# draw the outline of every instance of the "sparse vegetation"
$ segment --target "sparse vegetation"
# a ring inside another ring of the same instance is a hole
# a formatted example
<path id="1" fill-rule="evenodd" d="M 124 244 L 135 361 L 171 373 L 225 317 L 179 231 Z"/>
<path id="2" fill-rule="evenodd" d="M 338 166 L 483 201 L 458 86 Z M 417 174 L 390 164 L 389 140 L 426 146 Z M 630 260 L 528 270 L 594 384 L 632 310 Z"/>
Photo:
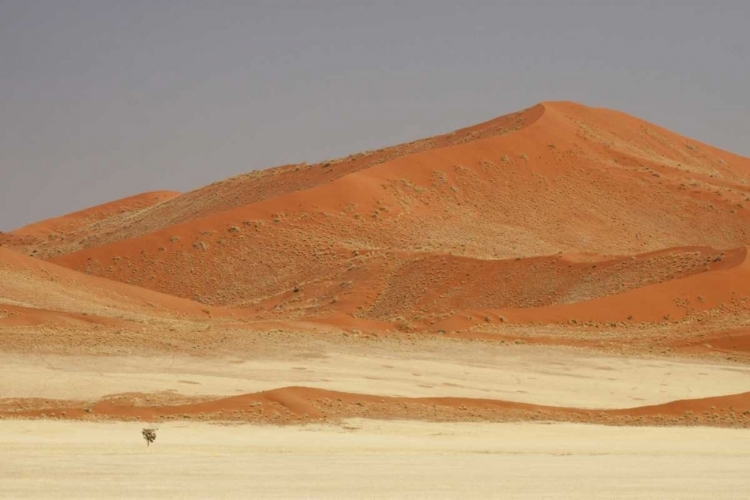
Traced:
<path id="1" fill-rule="evenodd" d="M 152 428 L 143 428 L 142 431 L 142 435 L 143 437 L 146 441 L 148 446 L 155 441 L 156 437 L 156 430 L 158 429 Z"/>

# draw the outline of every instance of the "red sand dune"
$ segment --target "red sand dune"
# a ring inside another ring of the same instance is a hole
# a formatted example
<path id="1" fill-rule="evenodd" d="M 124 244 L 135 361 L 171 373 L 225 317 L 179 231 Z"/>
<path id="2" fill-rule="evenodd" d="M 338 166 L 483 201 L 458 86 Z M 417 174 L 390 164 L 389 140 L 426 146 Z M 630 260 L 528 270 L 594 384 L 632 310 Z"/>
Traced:
<path id="1" fill-rule="evenodd" d="M 514 116 L 487 123 L 505 124 L 498 130 L 451 134 L 367 156 L 353 157 L 325 166 L 285 167 L 231 179 L 172 199 L 147 212 L 141 222 L 106 234 L 107 243 L 56 258 L 52 262 L 77 270 L 214 305 L 248 306 L 298 318 L 353 314 L 371 320 L 432 317 L 456 310 L 545 307 L 609 296 L 705 271 L 709 249 L 744 248 L 750 238 L 750 212 L 744 208 L 750 196 L 750 160 L 725 153 L 621 113 L 566 103 L 544 103 Z M 655 252 L 631 262 L 624 256 Z M 640 307 L 624 315 L 639 316 Z M 620 299 L 604 301 L 608 307 Z"/>
<path id="2" fill-rule="evenodd" d="M 622 113 L 565 102 L 550 102 L 448 134 L 316 164 L 289 165 L 233 177 L 184 194 L 168 192 L 148 193 L 34 224 L 1 236 L 0 267 L 0 333 L 7 349 L 41 341 L 22 328 L 40 326 L 48 346 L 85 345 L 107 352 L 115 346 L 133 352 L 145 345 L 166 352 L 209 353 L 211 348 L 244 338 L 249 329 L 336 332 L 362 330 L 377 337 L 411 332 L 452 338 L 565 345 L 657 355 L 672 352 L 744 360 L 750 353 L 750 159 L 727 153 Z M 458 420 L 528 418 L 624 423 L 655 422 L 750 425 L 749 394 L 626 410 L 588 411 L 481 400 L 384 398 L 291 388 L 218 400 L 169 401 L 166 395 L 128 395 L 106 399 L 84 409 L 80 402 L 4 402 L 0 414 L 35 416 L 64 408 L 68 417 L 169 418 L 180 415 L 268 422 L 359 416 Z M 119 334 L 128 315 L 141 317 L 136 333 Z M 52 326 L 67 328 L 59 338 L 48 333 Z"/>
<path id="3" fill-rule="evenodd" d="M 96 241 L 99 245 L 154 232 L 164 228 L 265 200 L 279 197 L 293 192 L 311 189 L 358 171 L 421 152 L 510 133 L 536 121 L 543 113 L 543 105 L 538 105 L 526 110 L 501 117 L 447 134 L 382 149 L 354 154 L 347 157 L 313 164 L 288 165 L 244 174 L 217 182 L 174 198 L 150 210 L 130 217 L 126 226 L 114 224 L 95 228 L 90 232 L 89 241 Z"/>
<path id="4" fill-rule="evenodd" d="M 287 387 L 268 391 L 219 399 L 204 398 L 194 401 L 176 396 L 133 394 L 113 395 L 92 403 L 88 402 L 45 400 L 0 400 L 0 417 L 24 418 L 55 417 L 78 419 L 132 419 L 158 421 L 177 418 L 184 419 L 243 421 L 280 424 L 316 421 L 337 421 L 346 418 L 414 419 L 444 421 L 487 420 L 511 421 L 516 420 L 562 421 L 612 424 L 669 425 L 708 425 L 734 427 L 747 427 L 750 423 L 750 392 L 734 395 L 676 401 L 663 404 L 623 409 L 588 410 L 485 399 L 457 398 L 420 398 L 388 397 L 349 393 L 302 387 Z"/>
<path id="5" fill-rule="evenodd" d="M 718 350 L 724 352 L 742 352 L 750 354 L 750 329 L 741 329 L 715 332 L 696 340 L 685 341 L 676 346 L 682 351 L 689 352 L 700 352 L 709 349 Z"/>
<path id="6" fill-rule="evenodd" d="M 180 298 L 110 280 L 87 275 L 4 248 L 0 248 L 0 307 L 5 313 L 0 319 L 0 325 L 46 323 L 45 318 L 57 321 L 61 318 L 74 318 L 80 321 L 112 323 L 105 318 L 116 318 L 127 312 L 137 312 L 170 317 L 192 316 L 205 317 L 205 310 L 216 312 L 218 310 Z"/>
<path id="7" fill-rule="evenodd" d="M 48 257 L 78 250 L 87 246 L 86 240 L 93 233 L 108 225 L 122 226 L 136 214 L 181 194 L 171 191 L 158 191 L 140 194 L 89 208 L 66 215 L 45 220 L 27 225 L 5 234 L 0 234 L 0 245 L 4 245 L 37 257 Z"/>
<path id="8" fill-rule="evenodd" d="M 681 276 L 670 275 L 670 279 L 641 286 L 610 295 L 604 294 L 581 301 L 524 309 L 504 309 L 493 312 L 504 316 L 509 321 L 525 322 L 532 321 L 555 322 L 568 322 L 573 319 L 584 322 L 617 321 L 635 321 L 658 322 L 668 315 L 671 320 L 680 321 L 690 314 L 719 308 L 727 312 L 741 312 L 750 311 L 750 264 L 745 247 L 723 252 L 706 250 L 696 255 L 698 264 L 691 267 L 695 272 Z M 685 257 L 676 251 L 673 255 L 677 261 Z"/>

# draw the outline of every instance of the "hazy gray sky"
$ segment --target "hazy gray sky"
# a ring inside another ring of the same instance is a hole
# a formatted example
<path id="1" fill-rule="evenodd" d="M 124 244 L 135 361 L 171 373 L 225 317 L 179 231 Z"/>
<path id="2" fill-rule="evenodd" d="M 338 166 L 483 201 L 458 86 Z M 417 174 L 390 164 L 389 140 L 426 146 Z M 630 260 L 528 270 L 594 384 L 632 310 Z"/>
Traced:
<path id="1" fill-rule="evenodd" d="M 622 110 L 733 152 L 750 156 L 750 2 L 586 1 L 336 1 L 0 0 L 0 230 L 9 230 L 27 223 L 148 190 L 188 190 L 235 174 L 286 163 L 320 160 L 445 132 L 548 100 L 567 100 Z"/>

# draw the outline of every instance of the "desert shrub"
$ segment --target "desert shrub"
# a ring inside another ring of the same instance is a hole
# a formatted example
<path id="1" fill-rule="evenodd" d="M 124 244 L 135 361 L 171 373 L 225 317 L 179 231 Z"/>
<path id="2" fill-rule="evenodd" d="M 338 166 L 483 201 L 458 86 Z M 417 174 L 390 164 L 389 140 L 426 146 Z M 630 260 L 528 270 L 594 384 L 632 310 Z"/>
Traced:
<path id="1" fill-rule="evenodd" d="M 147 443 L 147 446 L 150 446 L 151 443 L 155 441 L 156 437 L 156 429 L 152 428 L 145 428 L 143 429 L 142 430 L 142 434 Z"/>

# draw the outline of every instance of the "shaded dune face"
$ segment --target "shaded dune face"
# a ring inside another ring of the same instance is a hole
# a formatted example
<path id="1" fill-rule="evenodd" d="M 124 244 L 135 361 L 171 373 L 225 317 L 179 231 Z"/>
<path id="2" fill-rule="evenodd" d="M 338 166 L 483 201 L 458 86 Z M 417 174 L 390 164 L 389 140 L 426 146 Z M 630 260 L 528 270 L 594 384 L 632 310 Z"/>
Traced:
<path id="1" fill-rule="evenodd" d="M 206 315 L 202 310 L 211 311 L 206 306 L 176 297 L 122 283 L 84 274 L 44 261 L 32 258 L 11 250 L 0 248 L 0 307 L 6 313 L 0 319 L 0 324 L 16 322 L 24 323 L 21 317 L 26 317 L 31 324 L 35 324 L 35 320 L 49 315 L 53 312 L 62 316 L 84 317 L 86 321 L 95 321 L 99 318 L 112 318 L 119 317 L 127 313 L 174 317 Z"/>

